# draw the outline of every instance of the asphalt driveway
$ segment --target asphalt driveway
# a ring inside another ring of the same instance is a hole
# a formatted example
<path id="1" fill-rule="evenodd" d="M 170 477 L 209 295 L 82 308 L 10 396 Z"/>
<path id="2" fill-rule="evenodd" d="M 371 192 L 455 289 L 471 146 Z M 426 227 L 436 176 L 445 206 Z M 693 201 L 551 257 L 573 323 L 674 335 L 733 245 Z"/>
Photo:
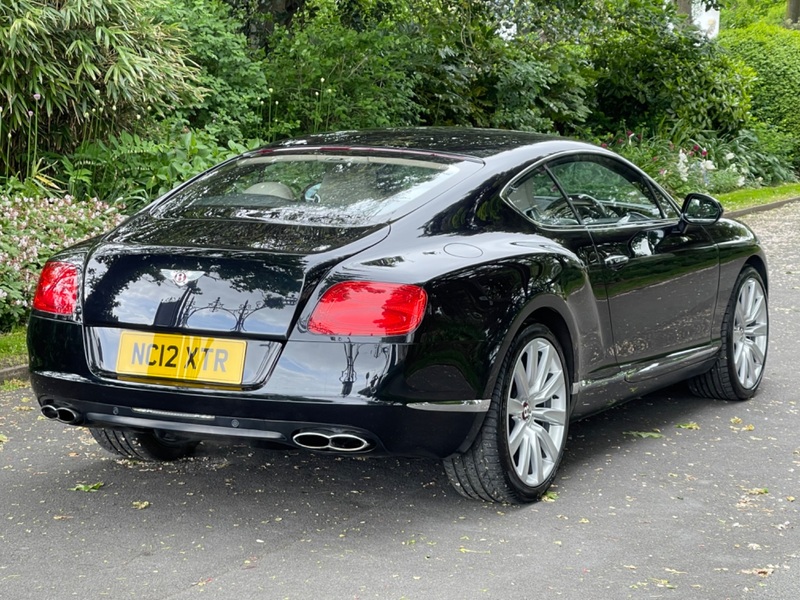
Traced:
<path id="1" fill-rule="evenodd" d="M 451 490 L 438 462 L 419 460 L 336 458 L 292 451 L 203 443 L 196 458 L 160 466 L 116 459 L 102 453 L 87 433 L 39 418 L 30 389 L 0 390 L 0 599 L 116 598 L 179 599 L 188 598 L 392 599 L 663 598 L 796 598 L 800 585 L 800 499 L 800 396 L 800 201 L 777 209 L 744 217 L 764 240 L 770 261 L 771 341 L 767 374 L 757 398 L 744 403 L 697 399 L 681 386 L 638 400 L 572 427 L 566 459 L 549 500 L 520 508 L 467 501 Z"/>

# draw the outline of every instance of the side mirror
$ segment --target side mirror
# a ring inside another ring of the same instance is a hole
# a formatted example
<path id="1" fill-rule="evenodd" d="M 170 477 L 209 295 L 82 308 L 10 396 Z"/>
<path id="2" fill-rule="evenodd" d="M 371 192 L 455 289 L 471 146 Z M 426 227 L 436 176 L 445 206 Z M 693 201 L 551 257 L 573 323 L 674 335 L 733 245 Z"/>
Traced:
<path id="1" fill-rule="evenodd" d="M 718 200 L 708 195 L 700 193 L 692 192 L 687 195 L 684 201 L 678 225 L 678 229 L 682 233 L 686 231 L 690 225 L 711 225 L 717 222 L 721 218 L 724 209 Z"/>

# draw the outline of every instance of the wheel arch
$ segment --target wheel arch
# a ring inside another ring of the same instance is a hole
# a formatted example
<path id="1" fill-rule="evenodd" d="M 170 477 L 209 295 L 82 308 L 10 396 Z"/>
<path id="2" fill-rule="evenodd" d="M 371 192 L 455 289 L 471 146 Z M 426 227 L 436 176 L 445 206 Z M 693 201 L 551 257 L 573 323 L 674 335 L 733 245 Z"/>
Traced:
<path id="1" fill-rule="evenodd" d="M 753 267 L 759 274 L 763 282 L 765 288 L 765 292 L 769 292 L 768 285 L 768 276 L 766 263 L 762 257 L 758 255 L 753 255 L 746 261 L 742 267 L 742 271 L 745 267 L 749 266 Z"/>
<path id="2" fill-rule="evenodd" d="M 497 350 L 493 368 L 483 397 L 490 397 L 499 375 L 500 367 L 503 358 L 510 348 L 518 334 L 530 325 L 539 324 L 546 326 L 555 336 L 561 346 L 567 365 L 570 383 L 574 381 L 579 368 L 578 349 L 574 341 L 576 337 L 576 326 L 570 315 L 567 305 L 561 297 L 548 295 L 539 297 L 520 312 L 508 330 Z"/>

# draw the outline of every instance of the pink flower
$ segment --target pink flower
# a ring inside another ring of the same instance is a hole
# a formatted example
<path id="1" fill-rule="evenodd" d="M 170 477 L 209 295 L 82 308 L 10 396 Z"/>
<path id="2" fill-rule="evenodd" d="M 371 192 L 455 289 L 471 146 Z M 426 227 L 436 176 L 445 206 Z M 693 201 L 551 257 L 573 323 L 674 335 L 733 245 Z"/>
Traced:
<path id="1" fill-rule="evenodd" d="M 39 101 L 41 99 L 41 95 L 39 93 L 35 93 L 33 96 L 36 101 Z"/>
<path id="2" fill-rule="evenodd" d="M 607 148 L 608 146 L 608 144 L 604 142 L 601 145 L 602 148 Z"/>

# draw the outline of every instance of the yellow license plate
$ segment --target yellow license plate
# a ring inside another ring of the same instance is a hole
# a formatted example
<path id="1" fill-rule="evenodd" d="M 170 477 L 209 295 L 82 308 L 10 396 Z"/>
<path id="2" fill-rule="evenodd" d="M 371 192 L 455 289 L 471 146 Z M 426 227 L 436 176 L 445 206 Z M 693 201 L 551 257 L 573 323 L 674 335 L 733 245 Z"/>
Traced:
<path id="1" fill-rule="evenodd" d="M 207 382 L 229 384 L 241 384 L 246 350 L 246 342 L 242 340 L 227 340 L 198 336 L 190 336 L 136 332 L 121 332 L 116 369 L 120 374 L 182 380 L 194 382 Z"/>

